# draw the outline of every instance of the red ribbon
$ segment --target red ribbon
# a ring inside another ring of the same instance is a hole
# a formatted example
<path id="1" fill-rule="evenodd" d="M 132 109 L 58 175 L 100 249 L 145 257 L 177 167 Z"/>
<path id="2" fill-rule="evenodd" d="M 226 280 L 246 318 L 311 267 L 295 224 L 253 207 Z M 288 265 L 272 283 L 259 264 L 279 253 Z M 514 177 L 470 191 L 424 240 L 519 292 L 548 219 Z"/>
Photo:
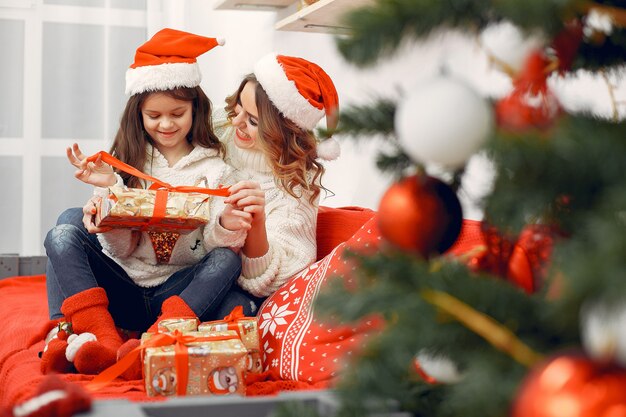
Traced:
<path id="1" fill-rule="evenodd" d="M 177 395 L 185 395 L 188 381 L 188 344 L 194 342 L 205 342 L 238 339 L 238 337 L 233 335 L 213 336 L 204 336 L 200 337 L 185 335 L 177 330 L 172 333 L 159 333 L 132 350 L 119 361 L 102 372 L 86 385 L 87 390 L 93 392 L 102 388 L 110 383 L 132 365 L 139 357 L 142 351 L 150 347 L 158 347 L 174 345 L 176 373 L 177 377 Z"/>
<path id="2" fill-rule="evenodd" d="M 108 164 L 136 177 L 152 182 L 149 189 L 156 192 L 153 214 L 147 225 L 150 226 L 158 223 L 165 217 L 168 194 L 169 192 L 198 193 L 224 197 L 229 195 L 228 187 L 214 189 L 208 188 L 189 186 L 173 186 L 154 177 L 150 176 L 131 166 L 121 161 L 104 151 L 101 151 L 85 159 L 89 162 L 94 162 L 99 159 L 103 162 Z M 134 227 L 137 224 L 129 224 Z"/>
<path id="3" fill-rule="evenodd" d="M 243 320 L 250 320 L 254 318 L 244 316 L 243 307 L 240 305 L 234 308 L 230 313 L 221 320 L 210 321 L 204 324 L 218 326 L 218 325 L 227 324 L 227 330 L 234 330 L 241 337 L 239 325 L 239 322 Z"/>
<path id="4" fill-rule="evenodd" d="M 150 176 L 131 166 L 121 161 L 104 151 L 101 151 L 87 158 L 87 162 L 95 162 L 99 157 L 103 163 L 104 162 L 125 172 L 139 178 L 149 181 L 153 183 L 148 189 L 154 190 L 163 189 L 169 192 L 183 192 L 187 193 L 194 192 L 200 193 L 208 195 L 221 196 L 225 197 L 229 195 L 229 187 L 222 187 L 215 189 L 191 186 L 173 186 L 154 177 Z"/>

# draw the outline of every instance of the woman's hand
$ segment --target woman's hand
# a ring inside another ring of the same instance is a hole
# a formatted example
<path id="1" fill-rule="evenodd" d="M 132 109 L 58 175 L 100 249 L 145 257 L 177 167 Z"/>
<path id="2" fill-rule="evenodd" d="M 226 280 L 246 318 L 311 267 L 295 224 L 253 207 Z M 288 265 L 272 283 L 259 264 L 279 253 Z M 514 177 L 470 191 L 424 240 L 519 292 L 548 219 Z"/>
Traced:
<path id="1" fill-rule="evenodd" d="M 99 203 L 100 203 L 101 197 L 94 197 L 89 200 L 83 208 L 83 224 L 89 233 L 103 233 L 112 229 L 109 227 L 97 227 L 95 224 L 95 216 L 97 212 L 97 208 Z"/>
<path id="2" fill-rule="evenodd" d="M 251 181 L 240 181 L 229 188 L 230 194 L 224 201 L 227 205 L 231 205 L 235 208 L 251 215 L 251 225 L 254 226 L 265 223 L 265 194 L 258 183 Z"/>
<path id="3" fill-rule="evenodd" d="M 71 148 L 69 146 L 66 150 L 67 158 L 72 165 L 78 169 L 74 174 L 76 178 L 88 184 L 100 187 L 106 187 L 115 185 L 117 181 L 111 166 L 102 162 L 100 158 L 93 162 L 87 162 L 87 157 L 83 154 L 78 145 L 74 143 Z"/>
<path id="4" fill-rule="evenodd" d="M 258 183 L 251 181 L 241 181 L 230 187 L 230 196 L 225 199 L 225 203 L 251 216 L 250 225 L 245 243 L 242 250 L 245 255 L 251 258 L 256 258 L 265 255 L 269 249 L 265 220 L 265 194 Z"/>

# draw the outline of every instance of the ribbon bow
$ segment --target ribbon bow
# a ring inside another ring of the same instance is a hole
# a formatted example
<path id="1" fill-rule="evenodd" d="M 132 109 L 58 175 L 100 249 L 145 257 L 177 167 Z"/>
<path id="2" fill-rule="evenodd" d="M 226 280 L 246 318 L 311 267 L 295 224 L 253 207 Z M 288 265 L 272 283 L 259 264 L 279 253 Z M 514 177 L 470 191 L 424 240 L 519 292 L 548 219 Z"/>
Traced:
<path id="1" fill-rule="evenodd" d="M 243 318 L 246 318 L 243 311 L 243 306 L 239 305 L 238 305 L 226 316 L 222 320 L 228 323 L 232 323 L 237 321 Z"/>
<path id="2" fill-rule="evenodd" d="M 120 360 L 96 376 L 91 382 L 86 385 L 87 390 L 93 392 L 98 390 L 107 385 L 120 375 L 134 363 L 139 357 L 142 351 L 150 347 L 158 347 L 174 345 L 176 373 L 177 377 L 177 395 L 185 395 L 188 381 L 188 349 L 187 345 L 193 342 L 218 341 L 235 339 L 239 338 L 234 335 L 218 335 L 195 337 L 197 336 L 186 335 L 177 330 L 172 333 L 159 333 L 132 350 Z"/>

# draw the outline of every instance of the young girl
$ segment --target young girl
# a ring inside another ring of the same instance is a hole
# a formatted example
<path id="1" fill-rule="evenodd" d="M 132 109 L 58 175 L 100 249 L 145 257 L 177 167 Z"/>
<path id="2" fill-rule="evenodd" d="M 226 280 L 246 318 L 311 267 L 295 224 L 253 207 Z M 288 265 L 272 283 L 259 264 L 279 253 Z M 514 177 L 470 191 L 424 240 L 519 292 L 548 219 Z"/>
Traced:
<path id="1" fill-rule="evenodd" d="M 241 181 L 230 188 L 231 194 L 225 201 L 227 209 L 239 209 L 249 214 L 250 229 L 241 253 L 242 261 L 242 273 L 238 280 L 239 288 L 235 286 L 226 298 L 225 305 L 242 304 L 247 315 L 254 315 L 261 302 L 280 287 L 291 277 L 316 260 L 316 226 L 319 198 L 322 188 L 320 181 L 325 169 L 318 160 L 317 140 L 312 130 L 325 115 L 329 131 L 335 128 L 338 105 L 338 97 L 332 80 L 318 65 L 301 58 L 269 54 L 256 63 L 254 73 L 245 77 L 236 92 L 226 99 L 226 112 L 214 112 L 214 130 L 226 147 L 226 162 L 236 169 L 236 178 Z"/>
<path id="2" fill-rule="evenodd" d="M 71 323 L 72 336 L 52 338 L 42 356 L 42 369 L 46 372 L 69 370 L 72 364 L 80 373 L 93 374 L 100 372 L 115 362 L 122 340 L 116 328 L 144 331 L 158 318 L 196 316 L 206 319 L 239 277 L 241 269 L 240 258 L 229 247 L 241 247 L 251 223 L 242 211 L 232 209 L 224 210 L 223 198 L 215 197 L 211 200 L 212 218 L 207 225 L 187 234 L 168 232 L 142 232 L 125 229 L 106 230 L 95 227 L 92 221 L 99 193 L 83 209 L 84 228 L 77 226 L 79 220 L 74 212 L 66 212 L 46 237 L 45 246 L 49 260 L 47 280 L 51 318 L 58 322 Z M 126 90 L 130 95 L 111 152 L 118 159 L 150 175 L 173 185 L 201 185 L 214 188 L 223 182 L 230 169 L 222 160 L 222 146 L 212 131 L 210 120 L 211 104 L 199 85 L 201 75 L 195 58 L 217 45 L 217 40 L 165 28 L 136 50 L 135 62 L 126 73 Z M 110 167 L 100 162 L 88 163 L 75 144 L 68 152 L 69 161 L 80 167 L 77 177 L 90 184 L 108 186 L 117 183 L 137 188 L 149 186 L 124 172 L 118 178 Z"/>

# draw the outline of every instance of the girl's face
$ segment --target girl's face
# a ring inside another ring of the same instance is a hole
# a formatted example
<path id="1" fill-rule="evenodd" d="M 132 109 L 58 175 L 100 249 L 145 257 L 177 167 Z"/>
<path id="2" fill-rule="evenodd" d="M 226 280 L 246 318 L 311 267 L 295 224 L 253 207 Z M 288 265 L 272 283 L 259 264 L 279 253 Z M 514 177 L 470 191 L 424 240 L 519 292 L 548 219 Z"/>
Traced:
<path id="1" fill-rule="evenodd" d="M 148 96 L 143 103 L 141 109 L 142 117 L 145 130 L 154 141 L 159 151 L 179 149 L 190 147 L 186 138 L 192 126 L 193 118 L 192 102 L 179 100 L 173 98 L 163 93 L 153 93 Z"/>
<path id="2" fill-rule="evenodd" d="M 236 115 L 232 120 L 232 124 L 236 129 L 236 133 L 234 141 L 235 145 L 242 149 L 260 149 L 258 142 L 258 111 L 255 100 L 256 96 L 255 91 L 256 84 L 252 82 L 248 82 L 244 87 L 239 96 L 237 104 L 234 110 Z"/>

